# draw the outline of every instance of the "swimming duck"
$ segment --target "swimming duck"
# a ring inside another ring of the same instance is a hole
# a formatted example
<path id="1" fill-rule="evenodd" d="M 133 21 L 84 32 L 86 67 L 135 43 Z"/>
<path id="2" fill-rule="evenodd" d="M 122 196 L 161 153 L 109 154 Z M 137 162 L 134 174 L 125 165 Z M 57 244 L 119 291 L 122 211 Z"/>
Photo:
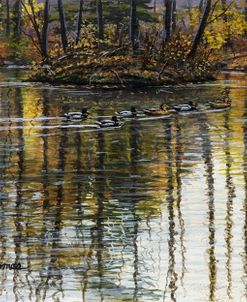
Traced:
<path id="1" fill-rule="evenodd" d="M 119 121 L 118 117 L 114 115 L 115 116 L 112 116 L 111 120 L 105 120 L 97 121 L 96 124 L 101 128 L 116 127 L 123 125 L 123 122 L 119 122 Z"/>
<path id="2" fill-rule="evenodd" d="M 82 108 L 81 112 L 72 112 L 66 113 L 62 116 L 68 119 L 77 120 L 84 119 L 88 117 L 89 113 L 87 108 Z"/>
<path id="3" fill-rule="evenodd" d="M 209 104 L 211 109 L 226 109 L 231 107 L 231 99 L 227 96 L 225 97 L 221 98 L 223 99 L 218 99 L 213 102 L 212 102 Z"/>
<path id="4" fill-rule="evenodd" d="M 125 111 L 115 112 L 116 115 L 124 118 L 129 118 L 136 117 L 137 113 L 136 107 L 132 106 L 131 107 L 129 111 L 127 110 Z"/>
<path id="5" fill-rule="evenodd" d="M 165 104 L 161 104 L 159 108 L 152 108 L 144 109 L 143 112 L 147 115 L 154 116 L 158 116 L 169 115 L 170 113 L 167 106 Z"/>
<path id="6" fill-rule="evenodd" d="M 175 105 L 171 107 L 174 109 L 178 112 L 182 112 L 191 111 L 198 110 L 198 105 L 195 103 L 191 101 L 188 103 Z"/>

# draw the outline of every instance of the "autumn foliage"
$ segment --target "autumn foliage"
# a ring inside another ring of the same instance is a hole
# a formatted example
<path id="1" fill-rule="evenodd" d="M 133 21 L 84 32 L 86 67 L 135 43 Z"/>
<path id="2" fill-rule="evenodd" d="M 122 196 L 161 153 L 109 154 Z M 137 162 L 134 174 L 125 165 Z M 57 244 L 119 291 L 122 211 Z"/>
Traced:
<path id="1" fill-rule="evenodd" d="M 34 0 L 30 1 L 23 1 L 20 10 L 13 10 L 14 17 L 13 29 L 17 30 L 19 25 L 19 36 L 14 32 L 8 37 L 4 36 L 5 30 L 3 21 L 1 27 L 2 31 L 0 49 L 0 58 L 22 61 L 29 63 L 32 61 L 32 79 L 58 83 L 99 84 L 111 85 L 148 84 L 155 85 L 207 79 L 211 76 L 217 62 L 221 61 L 223 56 L 238 55 L 239 50 L 237 46 L 240 40 L 243 45 L 241 49 L 245 49 L 246 41 L 245 36 L 247 29 L 244 13 L 232 2 L 225 5 L 218 1 L 207 2 L 207 16 L 203 12 L 203 8 L 197 7 L 188 9 L 182 8 L 174 10 L 172 1 L 162 9 L 155 12 L 148 11 L 147 1 L 132 2 L 131 14 L 122 18 L 120 23 L 116 23 L 117 16 L 106 16 L 102 6 L 95 6 L 97 14 L 86 13 L 84 6 L 80 5 L 80 14 L 75 10 L 74 14 L 67 15 L 63 5 L 63 1 L 59 1 L 58 14 L 50 10 L 50 1 L 41 2 Z M 201 30 L 198 40 L 195 46 L 195 35 Z M 146 20 L 141 20 L 141 14 L 147 13 Z M 204 15 L 204 27 L 200 29 L 203 13 Z M 191 55 L 194 45 L 196 51 Z M 141 2 L 145 3 L 145 7 L 141 7 Z M 171 9 L 171 14 L 167 13 L 167 9 Z M 82 19 L 77 23 L 78 15 Z M 119 15 L 121 12 L 121 8 L 119 3 Z M 100 23 L 95 21 L 100 17 Z M 21 16 L 21 22 L 17 21 Z M 118 9 L 116 4 L 114 9 Z"/>

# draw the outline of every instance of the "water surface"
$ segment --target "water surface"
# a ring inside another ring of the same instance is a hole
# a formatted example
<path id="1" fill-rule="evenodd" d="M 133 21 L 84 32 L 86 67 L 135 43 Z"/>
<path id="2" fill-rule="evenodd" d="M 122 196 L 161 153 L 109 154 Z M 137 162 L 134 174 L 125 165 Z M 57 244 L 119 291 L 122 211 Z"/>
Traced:
<path id="1" fill-rule="evenodd" d="M 152 89 L 148 91 L 90 91 L 77 88 L 54 87 L 18 82 L 23 73 L 13 70 L 1 70 L 0 75 L 0 249 L 0 263 L 20 263 L 24 269 L 19 271 L 0 270 L 0 301 L 81 301 L 85 302 L 110 301 L 183 301 L 246 301 L 247 289 L 247 95 L 246 77 L 223 75 L 219 81 L 213 83 L 174 88 Z M 162 102 L 177 103 L 195 100 L 202 107 L 221 94 L 224 86 L 231 87 L 232 109 L 215 113 L 208 111 L 194 114 L 176 115 L 160 120 L 128 121 L 123 128 L 107 131 L 85 131 L 84 125 L 94 123 L 94 119 L 83 122 L 67 123 L 60 118 L 62 113 L 88 107 L 93 116 L 111 115 L 117 110 L 129 108 L 133 104 L 140 108 L 157 105 Z"/>

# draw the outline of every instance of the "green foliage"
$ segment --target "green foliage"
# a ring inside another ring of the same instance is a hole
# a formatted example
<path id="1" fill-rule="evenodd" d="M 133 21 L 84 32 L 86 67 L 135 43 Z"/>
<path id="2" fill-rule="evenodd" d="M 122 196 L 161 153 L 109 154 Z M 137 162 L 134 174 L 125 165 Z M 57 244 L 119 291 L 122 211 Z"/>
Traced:
<path id="1" fill-rule="evenodd" d="M 32 59 L 32 58 L 30 55 L 30 47 L 29 49 L 30 44 L 29 40 L 26 38 L 22 38 L 19 42 L 15 42 L 11 41 L 8 43 L 7 42 L 7 46 L 9 57 L 9 58 L 16 62 L 21 62 L 30 63 Z"/>
<path id="2" fill-rule="evenodd" d="M 120 27 L 124 25 L 128 26 L 130 10 L 130 1 L 121 1 L 123 0 L 115 1 L 108 1 L 103 1 L 103 12 L 105 23 L 109 23 L 118 25 Z M 138 20 L 148 22 L 153 22 L 156 20 L 151 11 L 149 5 L 151 1 L 149 0 L 137 0 L 137 16 Z M 90 22 L 96 23 L 96 10 L 95 1 L 91 1 L 87 7 L 86 11 L 86 19 Z"/>

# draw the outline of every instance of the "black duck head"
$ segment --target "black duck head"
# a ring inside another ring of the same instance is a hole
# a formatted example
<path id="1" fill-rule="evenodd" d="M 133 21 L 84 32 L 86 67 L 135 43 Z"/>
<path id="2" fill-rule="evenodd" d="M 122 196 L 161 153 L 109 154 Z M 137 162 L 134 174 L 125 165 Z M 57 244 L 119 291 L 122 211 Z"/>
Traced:
<path id="1" fill-rule="evenodd" d="M 113 115 L 115 116 L 112 116 L 111 120 L 116 123 L 118 120 L 117 116 Z"/>
<path id="2" fill-rule="evenodd" d="M 131 110 L 132 113 L 136 113 L 136 111 L 137 111 L 135 106 L 131 106 L 130 110 Z"/>
<path id="3" fill-rule="evenodd" d="M 81 111 L 82 114 L 87 114 L 88 115 L 89 114 L 88 109 L 89 108 L 82 108 Z"/>

